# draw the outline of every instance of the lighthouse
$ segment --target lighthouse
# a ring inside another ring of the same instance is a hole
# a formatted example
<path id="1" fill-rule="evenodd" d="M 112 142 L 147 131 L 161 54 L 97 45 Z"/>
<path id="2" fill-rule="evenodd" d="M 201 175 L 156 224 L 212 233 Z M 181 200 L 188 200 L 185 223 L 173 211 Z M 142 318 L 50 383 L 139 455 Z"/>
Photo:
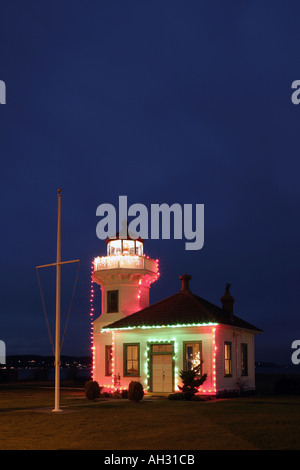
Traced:
<path id="1" fill-rule="evenodd" d="M 93 264 L 92 281 L 101 287 L 101 315 L 94 320 L 92 333 L 93 349 L 93 379 L 106 389 L 115 389 L 124 374 L 123 367 L 116 362 L 116 340 L 113 332 L 103 331 L 106 325 L 125 318 L 149 306 L 149 293 L 151 284 L 159 278 L 159 269 L 158 260 L 151 259 L 144 252 L 144 240 L 127 233 L 127 239 L 121 238 L 119 234 L 106 240 L 107 248 L 106 256 L 95 257 Z M 135 356 L 139 354 L 138 348 L 134 346 L 126 348 L 126 360 L 131 366 L 133 371 L 139 361 Z"/>
<path id="2" fill-rule="evenodd" d="M 225 392 L 236 393 L 241 382 L 243 390 L 255 390 L 255 374 L 254 335 L 259 334 L 263 331 L 237 316 L 233 308 L 233 298 L 229 291 L 230 283 L 226 284 L 225 292 L 221 299 L 221 305 L 216 305 L 192 292 L 190 285 L 192 276 L 188 274 L 180 275 L 181 289 L 173 294 L 151 305 L 149 303 L 149 293 L 151 284 L 159 278 L 158 260 L 150 259 L 144 252 L 144 241 L 127 233 L 127 238 L 123 239 L 119 236 L 107 239 L 107 252 L 105 256 L 94 258 L 92 268 L 92 281 L 91 306 L 93 301 L 95 283 L 100 285 L 102 297 L 101 315 L 92 322 L 93 356 L 93 379 L 106 391 L 116 391 L 127 390 L 133 380 L 141 383 L 145 393 L 166 395 L 183 389 L 181 371 L 188 371 L 196 367 L 198 372 L 205 380 L 198 390 L 200 394 L 216 396 Z M 93 305 L 90 313 L 94 313 Z"/>

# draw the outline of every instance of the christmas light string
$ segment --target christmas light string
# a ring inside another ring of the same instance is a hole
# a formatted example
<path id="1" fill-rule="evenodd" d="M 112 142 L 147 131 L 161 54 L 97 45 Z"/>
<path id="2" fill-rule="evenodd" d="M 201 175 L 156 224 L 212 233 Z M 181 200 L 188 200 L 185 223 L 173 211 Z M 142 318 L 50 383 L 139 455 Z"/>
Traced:
<path id="1" fill-rule="evenodd" d="M 217 350 L 216 341 L 216 327 L 213 327 L 212 330 L 212 388 L 210 388 L 207 390 L 201 390 L 203 394 L 204 393 L 215 393 L 217 392 L 216 385 L 216 354 Z"/>
<path id="2" fill-rule="evenodd" d="M 114 391 L 115 387 L 114 379 L 115 373 L 115 362 L 114 358 L 115 354 L 114 350 L 115 348 L 115 335 L 113 331 L 112 333 L 112 354 L 111 358 L 112 364 L 112 388 Z"/>
<path id="3" fill-rule="evenodd" d="M 94 333 L 93 323 L 94 319 L 94 282 L 93 278 L 94 268 L 94 262 L 92 262 L 91 267 L 91 274 L 90 295 L 90 339 L 91 343 L 92 359 L 92 366 L 91 375 L 92 380 L 94 380 L 95 362 L 95 348 L 93 339 Z"/>
<path id="4" fill-rule="evenodd" d="M 151 338 L 147 340 L 147 345 L 145 355 L 146 359 L 145 364 L 145 368 L 144 368 L 146 376 L 145 385 L 145 391 L 148 391 L 150 374 L 149 363 L 150 361 L 151 347 L 153 344 L 166 343 L 173 343 L 173 351 L 172 360 L 175 362 L 177 358 L 178 346 L 177 340 L 174 336 L 172 339 L 168 339 L 164 338 L 163 339 Z M 178 386 L 176 382 L 177 378 L 178 369 L 175 365 L 174 367 L 174 383 L 176 391 L 178 388 Z"/>

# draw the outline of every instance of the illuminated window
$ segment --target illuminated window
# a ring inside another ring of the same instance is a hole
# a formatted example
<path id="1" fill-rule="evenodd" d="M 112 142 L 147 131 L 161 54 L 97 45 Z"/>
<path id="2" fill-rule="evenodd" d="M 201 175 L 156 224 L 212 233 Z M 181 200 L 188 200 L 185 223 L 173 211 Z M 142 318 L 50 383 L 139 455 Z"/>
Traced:
<path id="1" fill-rule="evenodd" d="M 107 376 L 111 376 L 112 374 L 112 346 L 110 345 L 106 345 L 105 348 L 105 375 Z"/>
<path id="2" fill-rule="evenodd" d="M 113 313 L 118 312 L 118 290 L 107 291 L 107 313 Z"/>
<path id="3" fill-rule="evenodd" d="M 139 344 L 124 344 L 124 376 L 139 376 L 140 374 L 139 359 Z"/>
<path id="4" fill-rule="evenodd" d="M 232 346 L 231 342 L 225 342 L 224 345 L 224 372 L 225 376 L 231 376 L 232 374 Z"/>
<path id="5" fill-rule="evenodd" d="M 187 342 L 189 343 L 184 343 L 184 366 L 185 370 L 191 370 L 198 366 L 202 363 L 201 354 L 201 342 Z M 201 374 L 201 367 L 199 370 L 199 374 Z"/>
<path id="6" fill-rule="evenodd" d="M 241 375 L 244 376 L 248 376 L 248 345 L 245 343 L 241 343 Z"/>
<path id="7" fill-rule="evenodd" d="M 133 241 L 132 243 L 128 242 L 130 241 L 124 240 L 122 242 L 122 251 L 124 254 L 128 254 L 129 253 L 130 245 L 131 244 L 133 244 Z"/>
<path id="8" fill-rule="evenodd" d="M 172 353 L 173 349 L 173 348 L 172 344 L 155 344 L 151 346 L 151 348 L 153 353 Z"/>
<path id="9" fill-rule="evenodd" d="M 136 254 L 140 256 L 144 255 L 143 254 L 143 243 L 137 240 L 136 243 Z"/>
<path id="10" fill-rule="evenodd" d="M 144 255 L 143 254 L 143 242 L 139 241 L 140 240 L 122 239 L 115 239 L 117 240 L 112 240 L 108 242 L 107 247 L 107 254 L 108 256 L 124 254 L 125 255 L 129 254 L 133 255 L 136 254 L 140 256 Z"/>

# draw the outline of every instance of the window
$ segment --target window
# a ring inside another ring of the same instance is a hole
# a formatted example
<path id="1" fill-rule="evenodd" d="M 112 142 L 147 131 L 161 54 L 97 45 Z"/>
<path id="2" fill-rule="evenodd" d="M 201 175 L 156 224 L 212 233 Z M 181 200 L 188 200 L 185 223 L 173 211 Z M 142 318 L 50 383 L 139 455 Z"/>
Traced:
<path id="1" fill-rule="evenodd" d="M 225 342 L 224 347 L 224 372 L 225 376 L 231 376 L 232 374 L 232 353 L 231 355 L 232 347 L 231 342 Z"/>
<path id="2" fill-rule="evenodd" d="M 171 344 L 155 344 L 151 346 L 151 349 L 153 353 L 172 353 L 173 349 L 173 345 Z"/>
<path id="3" fill-rule="evenodd" d="M 201 342 L 187 342 L 189 343 L 184 343 L 184 366 L 185 370 L 191 370 L 201 364 L 202 359 L 201 358 Z M 202 372 L 200 366 L 199 374 L 203 373 Z"/>
<path id="4" fill-rule="evenodd" d="M 128 254 L 129 252 L 129 245 L 128 241 L 122 240 L 122 243 L 123 247 L 122 251 L 124 254 Z"/>
<path id="5" fill-rule="evenodd" d="M 142 256 L 143 254 L 143 243 L 137 240 L 136 243 L 136 249 L 135 247 L 136 253 L 137 255 Z"/>
<path id="6" fill-rule="evenodd" d="M 241 375 L 244 376 L 248 376 L 248 345 L 245 343 L 241 343 Z"/>
<path id="7" fill-rule="evenodd" d="M 118 312 L 118 290 L 114 290 L 112 291 L 108 291 L 107 294 L 107 313 L 111 313 Z"/>
<path id="8" fill-rule="evenodd" d="M 105 348 L 105 375 L 107 376 L 111 376 L 112 374 L 112 346 L 110 345 L 106 345 Z"/>
<path id="9" fill-rule="evenodd" d="M 124 376 L 138 376 L 140 375 L 139 358 L 139 344 L 124 344 Z"/>

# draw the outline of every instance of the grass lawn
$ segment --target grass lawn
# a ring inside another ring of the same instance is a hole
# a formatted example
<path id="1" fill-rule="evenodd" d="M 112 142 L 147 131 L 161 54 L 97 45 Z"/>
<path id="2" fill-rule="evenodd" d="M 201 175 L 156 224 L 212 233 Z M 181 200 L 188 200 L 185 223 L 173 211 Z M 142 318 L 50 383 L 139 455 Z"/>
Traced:
<path id="1" fill-rule="evenodd" d="M 0 386 L 0 450 L 48 449 L 113 450 L 202 450 L 293 449 L 300 449 L 300 439 L 298 431 L 300 427 L 300 396 L 283 397 L 279 396 L 257 396 L 244 398 L 201 402 L 185 402 L 146 398 L 137 404 L 125 399 L 113 400 L 109 399 L 92 402 L 87 401 L 82 390 L 62 389 L 61 398 L 62 413 L 50 412 L 54 405 L 54 391 L 50 389 L 29 388 Z"/>

